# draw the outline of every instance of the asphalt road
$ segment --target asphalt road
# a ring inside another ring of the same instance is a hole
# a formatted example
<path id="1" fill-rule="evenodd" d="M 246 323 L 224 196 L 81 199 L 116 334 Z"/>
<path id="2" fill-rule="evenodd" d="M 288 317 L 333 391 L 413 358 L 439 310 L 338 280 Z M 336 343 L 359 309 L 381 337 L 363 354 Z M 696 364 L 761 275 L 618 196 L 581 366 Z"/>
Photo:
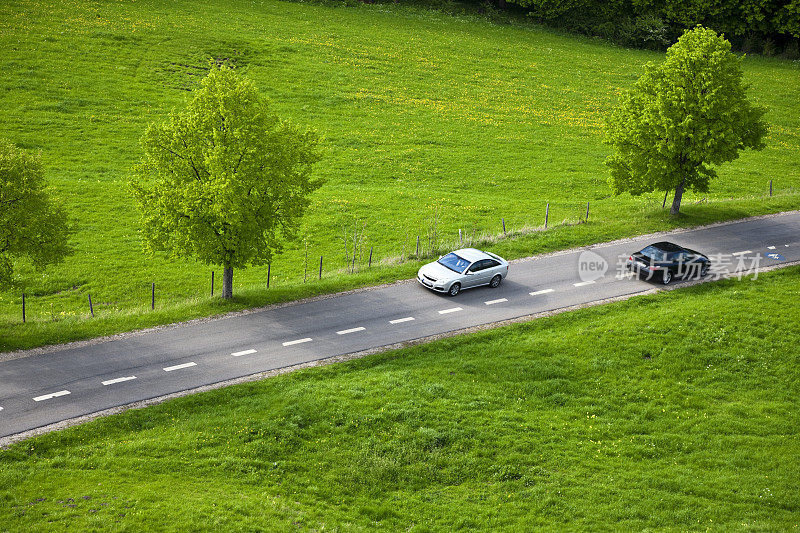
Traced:
<path id="1" fill-rule="evenodd" d="M 716 267 L 712 275 L 800 260 L 800 213 L 794 212 L 774 217 L 750 220 L 696 230 L 677 232 L 668 237 L 644 238 L 596 246 L 512 263 L 507 279 L 496 290 L 485 287 L 464 291 L 455 298 L 434 294 L 412 281 L 325 299 L 124 337 L 94 344 L 0 362 L 0 438 L 118 406 L 275 369 L 489 323 L 650 290 L 660 284 L 618 275 L 618 263 L 654 240 L 669 240 L 712 256 Z M 580 276 L 579 264 L 602 263 L 598 256 L 582 254 L 586 249 L 600 256 L 608 265 L 608 273 L 593 281 Z"/>

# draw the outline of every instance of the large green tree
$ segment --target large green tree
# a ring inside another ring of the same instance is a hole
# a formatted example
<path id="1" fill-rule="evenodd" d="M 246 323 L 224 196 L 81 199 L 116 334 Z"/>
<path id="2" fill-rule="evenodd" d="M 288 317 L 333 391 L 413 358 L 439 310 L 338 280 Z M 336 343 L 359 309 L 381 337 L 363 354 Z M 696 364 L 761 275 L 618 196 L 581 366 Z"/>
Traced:
<path id="1" fill-rule="evenodd" d="M 710 180 L 717 175 L 713 167 L 737 158 L 744 148 L 762 149 L 766 125 L 762 118 L 766 110 L 748 101 L 742 78 L 741 59 L 730 52 L 730 43 L 712 30 L 698 27 L 684 33 L 677 43 L 667 51 L 666 59 L 661 65 L 647 64 L 644 73 L 622 99 L 609 120 L 606 140 L 615 150 L 607 161 L 611 171 L 610 184 L 615 193 L 629 192 L 634 195 L 655 191 L 675 191 L 671 213 L 678 214 L 684 190 L 707 192 Z"/>
<path id="2" fill-rule="evenodd" d="M 40 268 L 46 265 L 59 262 L 71 251 L 67 241 L 70 231 L 65 211 L 52 200 L 47 192 L 42 165 L 39 157 L 18 148 L 7 140 L 0 139 L 0 285 L 5 285 L 10 281 L 13 273 L 13 258 L 25 258 L 31 261 L 35 267 Z"/>
<path id="3" fill-rule="evenodd" d="M 204 263 L 224 267 L 222 297 L 232 298 L 233 269 L 265 264 L 281 249 L 282 240 L 294 236 L 299 220 L 308 204 L 310 193 L 321 185 L 321 181 L 311 178 L 312 165 L 319 159 L 318 138 L 313 131 L 303 130 L 275 115 L 268 99 L 260 94 L 252 81 L 225 66 L 212 68 L 183 110 L 173 111 L 165 122 L 151 125 L 143 136 L 144 157 L 131 184 L 143 215 L 143 234 L 146 248 L 151 251 L 165 251 L 175 256 L 192 256 Z"/>

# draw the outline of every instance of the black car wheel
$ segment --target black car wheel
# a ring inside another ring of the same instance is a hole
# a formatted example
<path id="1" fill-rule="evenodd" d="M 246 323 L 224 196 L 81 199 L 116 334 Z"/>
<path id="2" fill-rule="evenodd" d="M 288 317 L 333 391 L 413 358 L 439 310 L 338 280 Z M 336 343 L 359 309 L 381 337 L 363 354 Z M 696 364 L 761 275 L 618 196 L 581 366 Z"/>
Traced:
<path id="1" fill-rule="evenodd" d="M 668 269 L 663 271 L 662 277 L 662 281 L 664 285 L 668 285 L 671 281 L 672 279 L 672 275 L 671 273 Z"/>
<path id="2" fill-rule="evenodd" d="M 499 275 L 495 275 L 491 280 L 489 284 L 491 288 L 495 288 L 499 286 L 502 280 L 502 276 L 498 274 Z"/>
<path id="3" fill-rule="evenodd" d="M 700 273 L 701 277 L 705 277 L 708 273 L 709 269 L 709 266 L 706 262 L 701 268 L 701 269 Z"/>
<path id="4" fill-rule="evenodd" d="M 460 283 L 454 283 L 450 288 L 448 291 L 448 295 L 452 297 L 456 296 L 460 291 L 461 287 Z"/>

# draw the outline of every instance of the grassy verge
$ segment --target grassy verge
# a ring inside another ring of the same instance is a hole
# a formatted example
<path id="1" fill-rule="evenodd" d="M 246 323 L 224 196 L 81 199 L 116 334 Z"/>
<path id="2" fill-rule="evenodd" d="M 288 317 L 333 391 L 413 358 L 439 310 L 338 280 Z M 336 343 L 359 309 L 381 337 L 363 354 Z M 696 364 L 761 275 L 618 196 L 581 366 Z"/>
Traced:
<path id="1" fill-rule="evenodd" d="M 171 530 L 191 525 L 200 529 L 407 529 L 414 530 L 571 528 L 592 530 L 665 528 L 784 530 L 797 527 L 800 510 L 799 308 L 786 304 L 800 298 L 800 268 L 794 267 L 746 280 L 705 284 L 467 336 L 187 397 L 26 441 L 0 453 L 0 524 L 8 530 L 85 529 Z"/>
<path id="2" fill-rule="evenodd" d="M 337 275 L 351 259 L 353 230 L 359 234 L 356 265 L 362 270 L 371 248 L 377 261 L 411 253 L 418 235 L 425 253 L 456 240 L 459 230 L 466 236 L 500 232 L 503 218 L 509 231 L 541 224 L 549 201 L 551 225 L 578 221 L 591 201 L 590 224 L 560 228 L 542 235 L 496 243 L 493 250 L 515 257 L 671 227 L 800 207 L 800 115 L 795 91 L 800 75 L 796 63 L 774 59 L 746 58 L 743 65 L 753 98 L 770 107 L 768 147 L 723 167 L 710 195 L 688 195 L 685 219 L 668 222 L 659 211 L 663 196 L 610 198 L 603 161 L 609 150 L 601 143 L 603 118 L 620 92 L 631 85 L 647 62 L 663 56 L 555 33 L 531 25 L 495 24 L 478 17 L 445 15 L 410 6 L 366 5 L 351 8 L 284 2 L 208 1 L 199 9 L 194 1 L 102 2 L 13 0 L 0 4 L 0 90 L 5 108 L 0 120 L 2 134 L 25 148 L 41 151 L 51 188 L 75 221 L 75 255 L 40 274 L 21 263 L 13 286 L 0 288 L 0 351 L 97 335 L 406 276 L 412 266 L 391 267 L 350 277 Z M 180 104 L 212 60 L 230 59 L 272 97 L 280 114 L 317 129 L 326 136 L 326 156 L 317 173 L 328 182 L 316 194 L 300 235 L 272 265 L 272 286 L 282 291 L 265 291 L 266 267 L 235 272 L 239 300 L 228 306 L 209 301 L 210 268 L 190 260 L 143 256 L 138 231 L 138 217 L 125 182 L 140 155 L 138 140 L 146 126 Z M 305 269 L 313 279 L 321 255 L 324 259 L 324 283 L 302 285 Z M 20 328 L 22 291 L 28 295 L 30 327 Z M 158 313 L 148 312 L 150 283 L 156 282 Z M 763 199 L 772 178 L 779 198 Z M 88 294 L 95 304 L 95 320 L 88 317 Z"/>

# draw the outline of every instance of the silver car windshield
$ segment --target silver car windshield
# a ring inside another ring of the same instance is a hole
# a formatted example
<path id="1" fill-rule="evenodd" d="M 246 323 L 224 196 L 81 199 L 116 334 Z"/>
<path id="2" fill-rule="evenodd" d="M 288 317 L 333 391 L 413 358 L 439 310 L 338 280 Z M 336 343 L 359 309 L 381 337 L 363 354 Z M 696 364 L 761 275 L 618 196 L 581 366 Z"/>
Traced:
<path id="1" fill-rule="evenodd" d="M 457 273 L 463 273 L 466 268 L 470 265 L 470 262 L 462 258 L 454 253 L 449 253 L 443 257 L 438 260 L 438 263 Z"/>

